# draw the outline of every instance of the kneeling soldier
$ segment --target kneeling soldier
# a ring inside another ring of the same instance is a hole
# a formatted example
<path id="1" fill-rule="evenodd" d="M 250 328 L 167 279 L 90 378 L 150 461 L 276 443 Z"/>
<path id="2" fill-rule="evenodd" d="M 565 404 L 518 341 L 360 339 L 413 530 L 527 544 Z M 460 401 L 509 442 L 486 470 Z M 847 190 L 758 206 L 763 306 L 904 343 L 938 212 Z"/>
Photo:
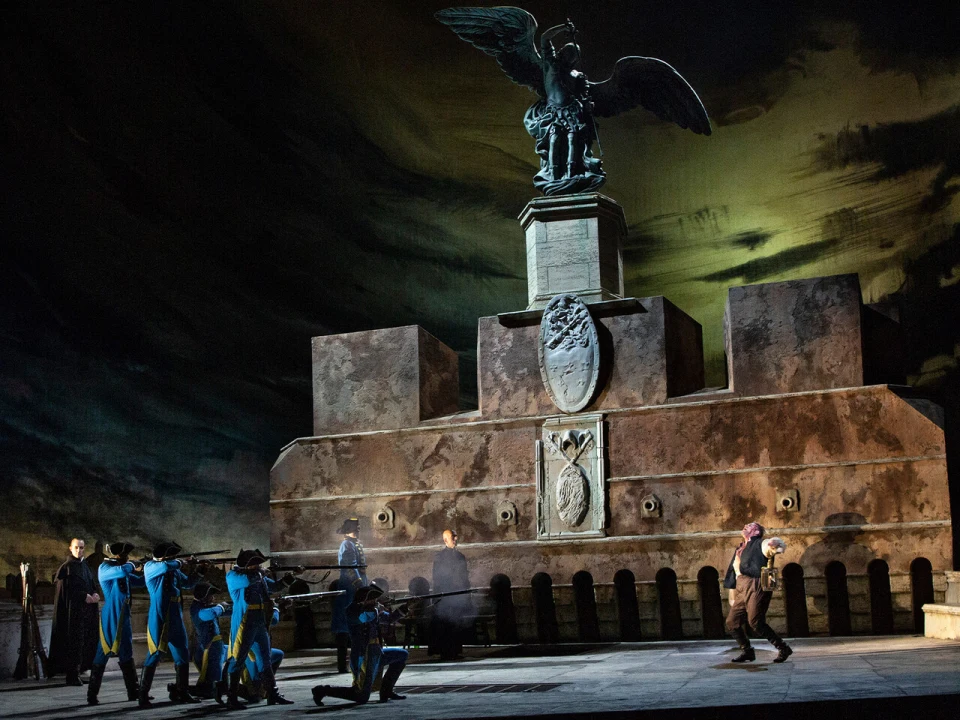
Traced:
<path id="1" fill-rule="evenodd" d="M 361 704 L 368 702 L 380 666 L 387 666 L 380 689 L 380 701 L 401 700 L 406 698 L 395 693 L 394 688 L 406 664 L 408 653 L 405 649 L 384 647 L 381 626 L 395 621 L 406 614 L 406 607 L 402 606 L 390 612 L 377 602 L 384 592 L 374 584 L 357 590 L 353 601 L 347 610 L 351 639 L 351 664 L 354 669 L 354 683 L 348 688 L 320 685 L 313 688 L 312 692 L 316 704 L 321 705 L 324 697 L 328 696 L 352 701 Z"/>
<path id="2" fill-rule="evenodd" d="M 194 600 L 190 608 L 191 617 L 194 630 L 195 642 L 193 659 L 199 674 L 194 693 L 199 697 L 209 699 L 216 697 L 216 686 L 221 680 L 223 668 L 227 659 L 227 649 L 220 634 L 219 617 L 231 614 L 231 608 L 228 603 L 215 603 L 215 594 L 220 590 L 207 582 L 200 582 L 194 589 Z"/>

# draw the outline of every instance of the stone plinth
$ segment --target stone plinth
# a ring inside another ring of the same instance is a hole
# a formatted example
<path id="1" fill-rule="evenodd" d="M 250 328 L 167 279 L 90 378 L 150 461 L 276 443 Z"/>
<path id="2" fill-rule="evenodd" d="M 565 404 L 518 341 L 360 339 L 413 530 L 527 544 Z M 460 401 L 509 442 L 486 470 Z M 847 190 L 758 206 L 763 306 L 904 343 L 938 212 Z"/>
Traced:
<path id="1" fill-rule="evenodd" d="M 852 274 L 730 288 L 724 319 L 725 325 L 729 388 L 740 396 L 777 394 L 822 389 L 861 386 L 863 382 L 861 323 L 861 294 L 857 276 Z"/>
<path id="2" fill-rule="evenodd" d="M 924 604 L 922 608 L 924 615 L 924 635 L 929 638 L 960 640 L 960 605 L 936 604 Z"/>
<path id="3" fill-rule="evenodd" d="M 458 408 L 458 358 L 455 352 L 417 325 L 397 328 L 315 337 L 312 342 L 313 363 L 314 429 L 315 434 L 334 434 L 362 430 L 381 430 L 413 426 L 424 420 L 456 412 Z"/>
<path id="4" fill-rule="evenodd" d="M 945 594 L 945 603 L 955 605 L 960 605 L 960 572 L 956 571 L 946 571 L 945 574 L 946 589 Z"/>
<path id="5" fill-rule="evenodd" d="M 626 232 L 625 216 L 620 205 L 600 193 L 585 194 L 536 198 L 528 204 L 519 218 L 526 237 L 528 288 L 528 309 L 543 309 L 553 296 L 563 293 L 575 294 L 587 303 L 623 298 L 622 242 Z"/>
<path id="6" fill-rule="evenodd" d="M 693 392 L 703 387 L 702 329 L 699 324 L 663 297 L 651 297 L 589 306 L 599 337 L 602 369 L 596 396 L 584 412 L 662 404 L 672 397 Z M 486 418 L 505 418 L 558 413 L 543 384 L 538 365 L 538 348 L 541 313 L 527 312 L 480 318 L 478 332 L 478 390 L 481 415 Z"/>

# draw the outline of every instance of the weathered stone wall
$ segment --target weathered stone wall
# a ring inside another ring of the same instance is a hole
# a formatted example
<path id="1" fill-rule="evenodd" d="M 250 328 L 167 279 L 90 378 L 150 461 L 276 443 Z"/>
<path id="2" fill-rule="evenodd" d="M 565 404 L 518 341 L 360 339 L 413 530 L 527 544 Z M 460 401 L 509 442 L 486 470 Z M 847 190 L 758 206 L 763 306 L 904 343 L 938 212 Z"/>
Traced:
<path id="1" fill-rule="evenodd" d="M 676 572 L 680 630 L 685 637 L 703 634 L 697 573 L 711 566 L 722 579 L 744 523 L 756 520 L 788 541 L 780 566 L 795 563 L 802 568 L 810 632 L 828 632 L 826 566 L 835 560 L 845 565 L 852 632 L 871 630 L 868 564 L 881 559 L 889 566 L 894 627 L 904 631 L 914 626 L 909 564 L 918 557 L 930 561 L 937 584 L 952 566 L 950 513 L 941 412 L 934 404 L 884 385 L 863 386 L 860 292 L 854 275 L 731 290 L 727 317 L 732 389 L 696 393 L 703 377 L 699 325 L 661 297 L 592 305 L 605 367 L 595 399 L 583 412 L 604 414 L 606 537 L 538 540 L 535 445 L 547 420 L 557 414 L 541 382 L 537 359 L 539 320 L 536 310 L 479 320 L 479 410 L 431 417 L 447 406 L 446 380 L 456 373 L 446 348 L 417 327 L 357 334 L 314 343 L 318 400 L 344 406 L 317 410 L 328 430 L 285 447 L 271 474 L 272 550 L 288 560 L 334 561 L 339 539 L 334 532 L 344 516 L 360 515 L 372 576 L 384 577 L 394 589 L 405 589 L 413 576 L 429 577 L 443 528 L 457 528 L 475 586 L 486 586 L 497 573 L 511 578 L 519 638 L 533 642 L 538 637 L 530 581 L 540 571 L 551 575 L 560 640 L 580 639 L 572 576 L 583 569 L 592 574 L 600 639 L 618 639 L 620 632 L 614 574 L 627 569 L 634 575 L 641 637 L 660 637 L 665 631 L 655 579 L 663 568 Z M 783 594 L 771 604 L 770 623 L 779 631 L 787 630 Z M 498 523 L 497 507 L 506 501 L 516 506 L 516 522 Z M 641 499 L 657 498 L 658 512 L 643 512 Z M 356 395 L 332 393 L 346 382 Z"/>

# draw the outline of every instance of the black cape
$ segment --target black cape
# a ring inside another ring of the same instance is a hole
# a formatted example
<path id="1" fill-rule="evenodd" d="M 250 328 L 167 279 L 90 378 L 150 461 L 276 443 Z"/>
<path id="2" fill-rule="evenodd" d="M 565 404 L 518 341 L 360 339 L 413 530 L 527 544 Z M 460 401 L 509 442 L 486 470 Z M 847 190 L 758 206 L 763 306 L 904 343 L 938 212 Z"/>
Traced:
<path id="1" fill-rule="evenodd" d="M 470 588 L 469 573 L 465 556 L 457 550 L 446 547 L 435 556 L 433 571 L 433 593 L 466 590 Z M 463 625 L 472 621 L 473 609 L 472 597 L 468 594 L 444 598 L 438 601 L 434 608 L 434 614 L 443 620 Z"/>
<path id="2" fill-rule="evenodd" d="M 56 572 L 55 611 L 53 619 L 49 658 L 49 672 L 51 676 L 62 673 L 83 672 L 92 666 L 97 647 L 99 610 L 98 604 L 86 604 L 86 596 L 97 592 L 94 576 L 89 566 L 84 561 L 71 557 Z"/>

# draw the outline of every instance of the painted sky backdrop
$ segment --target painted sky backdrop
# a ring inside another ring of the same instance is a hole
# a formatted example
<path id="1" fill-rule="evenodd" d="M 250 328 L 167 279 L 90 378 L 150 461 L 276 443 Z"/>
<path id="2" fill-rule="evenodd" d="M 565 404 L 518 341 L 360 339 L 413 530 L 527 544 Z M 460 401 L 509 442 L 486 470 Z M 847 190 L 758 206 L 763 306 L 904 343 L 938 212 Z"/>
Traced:
<path id="1" fill-rule="evenodd" d="M 405 1 L 81 3 L 12 2 L 0 6 L 0 366 L 0 473 L 5 511 L 0 528 L 0 571 L 31 555 L 52 565 L 71 535 L 148 544 L 169 536 L 186 545 L 267 545 L 268 470 L 283 444 L 311 432 L 310 336 L 417 323 L 460 352 L 462 404 L 475 399 L 476 319 L 526 306 L 525 247 L 516 217 L 532 197 L 538 158 L 520 120 L 536 96 L 506 79 L 494 60 L 460 40 L 431 16 L 450 3 Z M 571 17 L 581 30 L 586 74 L 599 81 L 624 54 L 660 57 L 675 66 L 701 95 L 715 130 L 706 138 L 662 123 L 641 109 L 600 124 L 608 182 L 602 191 L 624 206 L 630 231 L 625 255 L 626 291 L 633 296 L 665 295 L 703 324 L 709 385 L 722 385 L 722 306 L 729 286 L 848 272 L 859 272 L 866 302 L 899 302 L 911 342 L 910 379 L 942 394 L 950 414 L 960 405 L 960 200 L 960 10 L 887 2 L 524 2 L 543 29 Z"/>

